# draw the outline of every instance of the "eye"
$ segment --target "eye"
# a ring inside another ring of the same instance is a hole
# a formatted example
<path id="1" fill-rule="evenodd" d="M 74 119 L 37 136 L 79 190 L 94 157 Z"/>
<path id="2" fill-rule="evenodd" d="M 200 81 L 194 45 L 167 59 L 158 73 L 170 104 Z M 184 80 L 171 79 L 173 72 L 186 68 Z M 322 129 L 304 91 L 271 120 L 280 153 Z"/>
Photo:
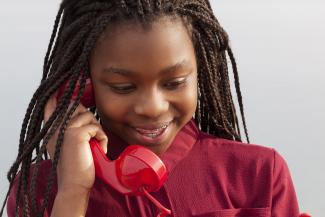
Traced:
<path id="1" fill-rule="evenodd" d="M 130 85 L 109 85 L 110 88 L 115 92 L 122 94 L 126 94 L 132 92 L 135 88 L 134 86 Z"/>
<path id="2" fill-rule="evenodd" d="M 182 78 L 180 79 L 174 80 L 170 82 L 166 83 L 165 88 L 166 86 L 166 88 L 171 90 L 176 89 L 182 86 L 186 83 L 186 78 Z"/>

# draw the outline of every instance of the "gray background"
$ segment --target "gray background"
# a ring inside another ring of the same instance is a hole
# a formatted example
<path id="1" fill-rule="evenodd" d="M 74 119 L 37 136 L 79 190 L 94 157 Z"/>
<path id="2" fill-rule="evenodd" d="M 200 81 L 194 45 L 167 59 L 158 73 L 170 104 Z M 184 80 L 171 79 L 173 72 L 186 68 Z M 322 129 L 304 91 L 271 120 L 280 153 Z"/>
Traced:
<path id="1" fill-rule="evenodd" d="M 251 142 L 276 148 L 286 160 L 291 171 L 300 205 L 302 211 L 307 211 L 316 216 L 324 216 L 325 212 L 323 196 L 325 192 L 325 174 L 325 158 L 323 137 L 324 133 L 325 107 L 324 99 L 325 91 L 325 67 L 323 63 L 325 54 L 325 5 L 323 1 L 312 0 L 308 1 L 292 0 L 282 1 L 278 0 L 266 1 L 249 0 L 243 1 L 225 0 L 213 1 L 213 7 L 219 20 L 229 34 L 234 52 L 237 59 L 240 74 L 242 91 Z M 1 146 L 0 159 L 0 197 L 2 201 L 8 186 L 6 178 L 6 172 L 16 156 L 21 125 L 28 103 L 40 80 L 43 60 L 48 43 L 59 1 L 32 0 L 26 1 L 8 1 L 0 0 L 0 83 L 1 104 L 0 117 Z"/>

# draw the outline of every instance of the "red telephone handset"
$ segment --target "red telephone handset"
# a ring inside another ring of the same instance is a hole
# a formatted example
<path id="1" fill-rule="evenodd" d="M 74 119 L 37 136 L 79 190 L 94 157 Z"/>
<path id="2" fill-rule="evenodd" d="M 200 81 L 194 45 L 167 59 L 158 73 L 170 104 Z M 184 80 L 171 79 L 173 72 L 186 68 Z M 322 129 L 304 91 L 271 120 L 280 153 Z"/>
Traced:
<path id="1" fill-rule="evenodd" d="M 90 144 L 95 166 L 95 172 L 96 176 L 121 193 L 131 195 L 144 195 L 156 205 L 162 212 L 158 215 L 162 217 L 171 213 L 171 211 L 164 207 L 147 192 L 157 191 L 167 179 L 167 169 L 159 157 L 149 149 L 139 145 L 129 145 L 121 154 L 117 159 L 113 161 L 109 160 L 96 139 L 90 139 Z M 86 86 L 81 101 L 84 106 L 88 108 L 95 106 L 92 83 L 89 77 L 86 82 Z M 59 99 L 63 94 L 67 86 L 68 82 L 64 82 L 66 83 L 59 89 L 57 97 Z M 75 88 L 73 96 L 74 100 L 80 87 L 78 82 Z"/>

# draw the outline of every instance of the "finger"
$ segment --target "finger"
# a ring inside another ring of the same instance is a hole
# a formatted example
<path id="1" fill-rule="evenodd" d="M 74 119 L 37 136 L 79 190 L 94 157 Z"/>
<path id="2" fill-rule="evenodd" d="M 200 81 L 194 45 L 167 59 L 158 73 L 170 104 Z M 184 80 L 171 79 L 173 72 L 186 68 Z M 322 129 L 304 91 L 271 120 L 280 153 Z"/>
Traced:
<path id="1" fill-rule="evenodd" d="M 57 95 L 58 95 L 58 91 L 57 91 L 52 95 L 51 96 L 47 102 L 45 106 L 44 113 L 44 119 L 45 123 L 47 122 L 55 110 L 57 106 L 58 102 Z M 74 112 L 72 116 L 77 115 L 82 112 L 84 112 L 88 110 L 81 104 L 80 103 Z M 74 102 L 75 101 L 71 101 L 68 107 L 68 111 L 73 106 Z"/>
<path id="2" fill-rule="evenodd" d="M 44 113 L 44 122 L 46 123 L 49 119 L 55 110 L 57 105 L 57 92 L 51 96 L 47 102 L 45 106 Z M 84 107 L 85 106 L 79 105 L 78 106 L 72 115 L 72 117 L 77 116 L 77 115 L 82 113 L 88 110 Z M 55 136 L 56 137 L 60 128 L 61 124 L 57 127 L 57 129 L 52 138 L 54 137 L 56 140 Z M 73 102 L 71 102 L 68 107 L 68 111 L 73 105 Z"/>
<path id="3" fill-rule="evenodd" d="M 102 128 L 100 124 L 88 124 L 90 125 L 86 125 L 80 128 L 82 130 L 84 130 L 88 132 L 88 137 L 84 138 L 88 141 L 92 138 L 95 138 L 99 143 L 99 144 L 103 150 L 106 155 L 107 151 L 108 138 L 104 131 L 103 132 Z"/>
<path id="4" fill-rule="evenodd" d="M 68 128 L 72 128 L 81 127 L 88 124 L 99 124 L 99 123 L 95 117 L 94 114 L 89 111 L 84 111 L 86 112 L 80 112 L 73 117 L 69 122 Z"/>
<path id="5" fill-rule="evenodd" d="M 98 130 L 95 136 L 95 139 L 98 140 L 99 144 L 106 155 L 107 151 L 108 138 L 106 134 L 102 129 L 101 127 L 100 130 Z"/>
<path id="6" fill-rule="evenodd" d="M 70 118 L 69 122 L 71 122 L 71 120 L 79 115 L 88 111 L 82 104 L 81 105 L 80 103 L 74 111 Z M 67 110 L 68 112 L 71 109 L 74 103 L 75 102 L 70 102 L 70 103 Z M 58 129 L 60 128 L 59 126 Z"/>
<path id="7" fill-rule="evenodd" d="M 57 97 L 58 92 L 56 91 L 49 99 L 45 106 L 44 115 L 44 119 L 45 123 L 47 122 L 55 110 L 58 102 Z M 53 159 L 53 155 L 55 150 L 55 148 L 57 141 L 58 136 L 60 127 L 61 127 L 61 124 L 60 124 L 57 129 L 51 137 L 46 146 L 47 151 L 51 159 Z M 73 118 L 83 113 L 89 111 L 81 104 L 79 104 L 73 113 L 71 117 L 72 118 Z M 75 101 L 71 101 L 68 107 L 68 111 L 73 106 L 74 102 Z"/>
<path id="8" fill-rule="evenodd" d="M 71 117 L 72 118 L 79 115 L 80 114 L 81 114 L 88 111 L 86 107 L 85 107 L 80 103 L 77 107 L 73 113 Z M 74 101 L 70 102 L 70 103 L 68 107 L 68 111 L 70 110 L 74 103 Z"/>

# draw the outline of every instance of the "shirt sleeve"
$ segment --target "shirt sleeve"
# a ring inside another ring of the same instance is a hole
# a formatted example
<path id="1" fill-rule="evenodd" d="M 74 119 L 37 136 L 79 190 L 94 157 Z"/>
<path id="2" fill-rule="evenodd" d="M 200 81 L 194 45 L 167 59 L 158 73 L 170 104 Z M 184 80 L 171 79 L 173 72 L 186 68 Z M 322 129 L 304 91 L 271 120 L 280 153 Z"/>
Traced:
<path id="1" fill-rule="evenodd" d="M 273 181 L 272 204 L 272 217 L 299 217 L 299 209 L 296 194 L 291 177 L 287 164 L 283 158 L 278 152 L 274 150 L 274 158 Z"/>

